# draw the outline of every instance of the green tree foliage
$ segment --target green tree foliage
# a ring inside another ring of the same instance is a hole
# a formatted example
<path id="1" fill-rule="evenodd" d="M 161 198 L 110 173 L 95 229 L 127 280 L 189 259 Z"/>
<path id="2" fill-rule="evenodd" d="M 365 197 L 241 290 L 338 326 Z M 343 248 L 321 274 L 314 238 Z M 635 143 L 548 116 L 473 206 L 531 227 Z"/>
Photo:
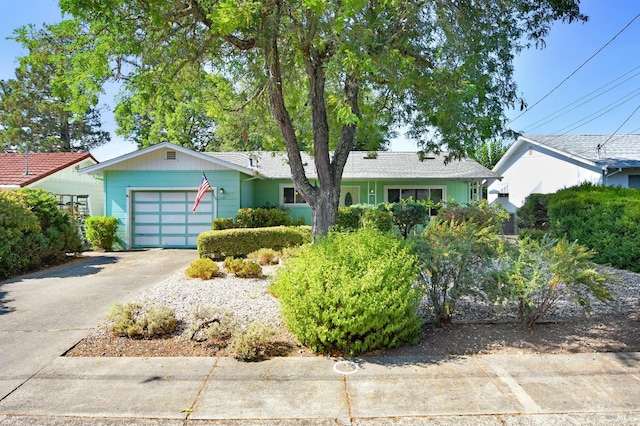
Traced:
<path id="1" fill-rule="evenodd" d="M 150 96 L 152 100 L 132 109 L 145 116 L 167 98 L 154 93 L 170 91 L 180 100 L 193 84 L 216 99 L 207 109 L 207 114 L 216 118 L 218 113 L 241 111 L 244 104 L 256 102 L 255 111 L 269 111 L 287 152 L 294 184 L 312 209 L 314 235 L 326 234 L 336 218 L 342 174 L 349 152 L 360 144 L 384 139 L 392 124 L 407 124 L 424 149 L 437 152 L 447 145 L 450 158 L 465 158 L 478 142 L 498 136 L 504 129 L 503 109 L 519 102 L 513 77 L 513 55 L 530 42 L 540 42 L 555 20 L 585 20 L 576 0 L 517 0 L 437 2 L 388 1 L 384 2 L 295 0 L 290 2 L 257 0 L 251 1 L 158 0 L 154 1 L 116 0 L 89 2 L 82 0 L 60 0 L 61 8 L 89 26 L 98 66 L 77 67 L 72 76 L 79 82 L 103 83 L 106 69 L 127 82 L 123 100 Z M 308 149 L 314 156 L 317 181 L 311 182 L 306 176 L 300 150 Z M 248 129 L 237 119 L 225 123 L 249 141 Z M 172 100 L 166 110 L 176 108 Z"/>
<path id="2" fill-rule="evenodd" d="M 493 168 L 506 152 L 509 148 L 509 146 L 504 144 L 503 141 L 493 139 L 479 145 L 471 152 L 470 157 L 489 169 L 493 169 Z"/>
<path id="3" fill-rule="evenodd" d="M 30 151 L 50 152 L 57 151 L 86 151 L 110 140 L 109 133 L 101 130 L 100 111 L 96 107 L 98 100 L 97 93 L 90 88 L 80 87 L 78 83 L 69 78 L 69 71 L 72 65 L 71 58 L 82 55 L 81 30 L 77 21 L 66 21 L 59 25 L 47 26 L 37 31 L 32 25 L 16 30 L 14 39 L 20 43 L 28 51 L 28 55 L 20 58 L 20 65 L 15 71 L 15 78 L 0 82 L 0 149 L 4 150 L 22 148 L 25 143 Z"/>
<path id="4" fill-rule="evenodd" d="M 332 233 L 314 245 L 304 246 L 277 271 L 274 283 L 270 288 L 280 301 L 288 329 L 304 344 L 315 351 L 326 352 L 337 350 L 353 355 L 381 348 L 398 346 L 405 342 L 413 342 L 420 336 L 421 324 L 417 309 L 423 294 L 414 284 L 418 274 L 415 256 L 404 246 L 403 241 L 370 229 L 349 233 Z"/>

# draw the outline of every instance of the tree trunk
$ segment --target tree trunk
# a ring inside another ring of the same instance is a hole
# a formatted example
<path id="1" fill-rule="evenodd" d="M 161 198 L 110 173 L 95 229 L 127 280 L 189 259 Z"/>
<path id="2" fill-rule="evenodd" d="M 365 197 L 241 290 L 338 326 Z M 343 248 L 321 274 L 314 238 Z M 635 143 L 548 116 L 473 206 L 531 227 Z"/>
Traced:
<path id="1" fill-rule="evenodd" d="M 274 17 L 269 40 L 265 48 L 271 112 L 282 133 L 288 156 L 294 186 L 303 196 L 312 210 L 312 232 L 314 241 L 327 234 L 331 226 L 335 224 L 339 202 L 342 173 L 352 147 L 355 134 L 356 124 L 342 125 L 340 140 L 331 159 L 329 148 L 329 130 L 325 98 L 325 83 L 326 79 L 324 65 L 330 53 L 326 51 L 318 51 L 312 46 L 304 46 L 303 51 L 309 83 L 309 97 L 312 112 L 314 160 L 318 176 L 318 185 L 312 185 L 306 176 L 295 131 L 285 104 L 282 89 L 281 70 L 278 49 L 278 25 L 280 14 L 280 1 L 273 10 Z M 358 81 L 348 74 L 345 80 L 345 98 L 354 113 L 359 116 L 357 101 L 359 90 Z"/>

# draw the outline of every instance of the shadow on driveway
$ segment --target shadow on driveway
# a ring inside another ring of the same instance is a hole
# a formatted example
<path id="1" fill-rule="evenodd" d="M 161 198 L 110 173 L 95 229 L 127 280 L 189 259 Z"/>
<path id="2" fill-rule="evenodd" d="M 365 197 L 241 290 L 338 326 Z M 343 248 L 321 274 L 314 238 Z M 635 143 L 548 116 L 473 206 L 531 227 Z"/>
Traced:
<path id="1" fill-rule="evenodd" d="M 9 279 L 4 281 L 0 281 L 0 315 L 8 314 L 16 310 L 9 305 L 14 300 L 9 298 L 9 294 L 8 289 L 9 285 L 16 284 L 29 279 L 34 279 L 46 277 L 49 278 L 63 278 L 89 276 L 99 273 L 105 265 L 117 263 L 119 259 L 113 255 L 106 254 L 98 256 L 85 256 L 74 259 L 69 262 L 39 271 Z"/>

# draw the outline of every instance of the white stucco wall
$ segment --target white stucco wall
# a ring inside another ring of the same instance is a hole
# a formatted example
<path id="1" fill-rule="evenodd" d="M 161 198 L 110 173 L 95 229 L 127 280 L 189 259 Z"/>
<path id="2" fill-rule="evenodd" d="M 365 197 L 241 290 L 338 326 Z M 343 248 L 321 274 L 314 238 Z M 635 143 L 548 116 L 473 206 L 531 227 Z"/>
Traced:
<path id="1" fill-rule="evenodd" d="M 564 188 L 574 186 L 586 182 L 597 184 L 601 183 L 602 177 L 602 171 L 584 162 L 564 157 L 544 148 L 532 144 L 524 143 L 510 157 L 509 161 L 505 162 L 500 169 L 494 171 L 503 176 L 502 181 L 497 181 L 488 186 L 488 201 L 492 203 L 496 202 L 501 204 L 511 213 L 515 213 L 523 204 L 527 196 L 532 193 L 552 193 Z M 499 197 L 499 193 L 508 193 L 508 197 Z"/>

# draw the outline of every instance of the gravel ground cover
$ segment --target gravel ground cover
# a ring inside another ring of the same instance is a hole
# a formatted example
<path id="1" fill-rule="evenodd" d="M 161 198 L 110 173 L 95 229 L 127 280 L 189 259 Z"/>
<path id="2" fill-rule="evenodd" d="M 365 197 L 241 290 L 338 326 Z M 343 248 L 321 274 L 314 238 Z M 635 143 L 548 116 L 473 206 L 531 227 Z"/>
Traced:
<path id="1" fill-rule="evenodd" d="M 562 300 L 530 331 L 523 330 L 517 323 L 515 309 L 502 310 L 498 317 L 494 307 L 483 300 L 464 298 L 458 302 L 452 325 L 441 328 L 426 325 L 423 339 L 419 344 L 386 351 L 391 355 L 458 355 L 480 353 L 621 351 L 640 351 L 640 274 L 607 268 L 616 279 L 611 289 L 616 301 L 605 303 L 593 299 L 591 315 L 587 315 L 568 300 Z M 178 328 L 173 336 L 162 339 L 138 340 L 113 336 L 108 330 L 109 324 L 106 320 L 92 331 L 87 337 L 68 353 L 69 356 L 208 356 L 225 353 L 222 348 L 196 344 L 189 340 L 188 325 L 192 311 L 197 306 L 209 306 L 232 312 L 242 327 L 255 320 L 280 329 L 278 340 L 279 355 L 298 356 L 312 356 L 287 333 L 281 319 L 279 301 L 268 292 L 270 277 L 274 272 L 274 267 L 264 267 L 265 279 L 241 279 L 229 274 L 211 280 L 189 279 L 180 271 L 146 292 L 139 294 L 134 300 L 149 306 L 167 306 L 174 310 L 178 321 Z M 429 307 L 426 299 L 421 308 L 422 314 L 428 317 Z"/>

